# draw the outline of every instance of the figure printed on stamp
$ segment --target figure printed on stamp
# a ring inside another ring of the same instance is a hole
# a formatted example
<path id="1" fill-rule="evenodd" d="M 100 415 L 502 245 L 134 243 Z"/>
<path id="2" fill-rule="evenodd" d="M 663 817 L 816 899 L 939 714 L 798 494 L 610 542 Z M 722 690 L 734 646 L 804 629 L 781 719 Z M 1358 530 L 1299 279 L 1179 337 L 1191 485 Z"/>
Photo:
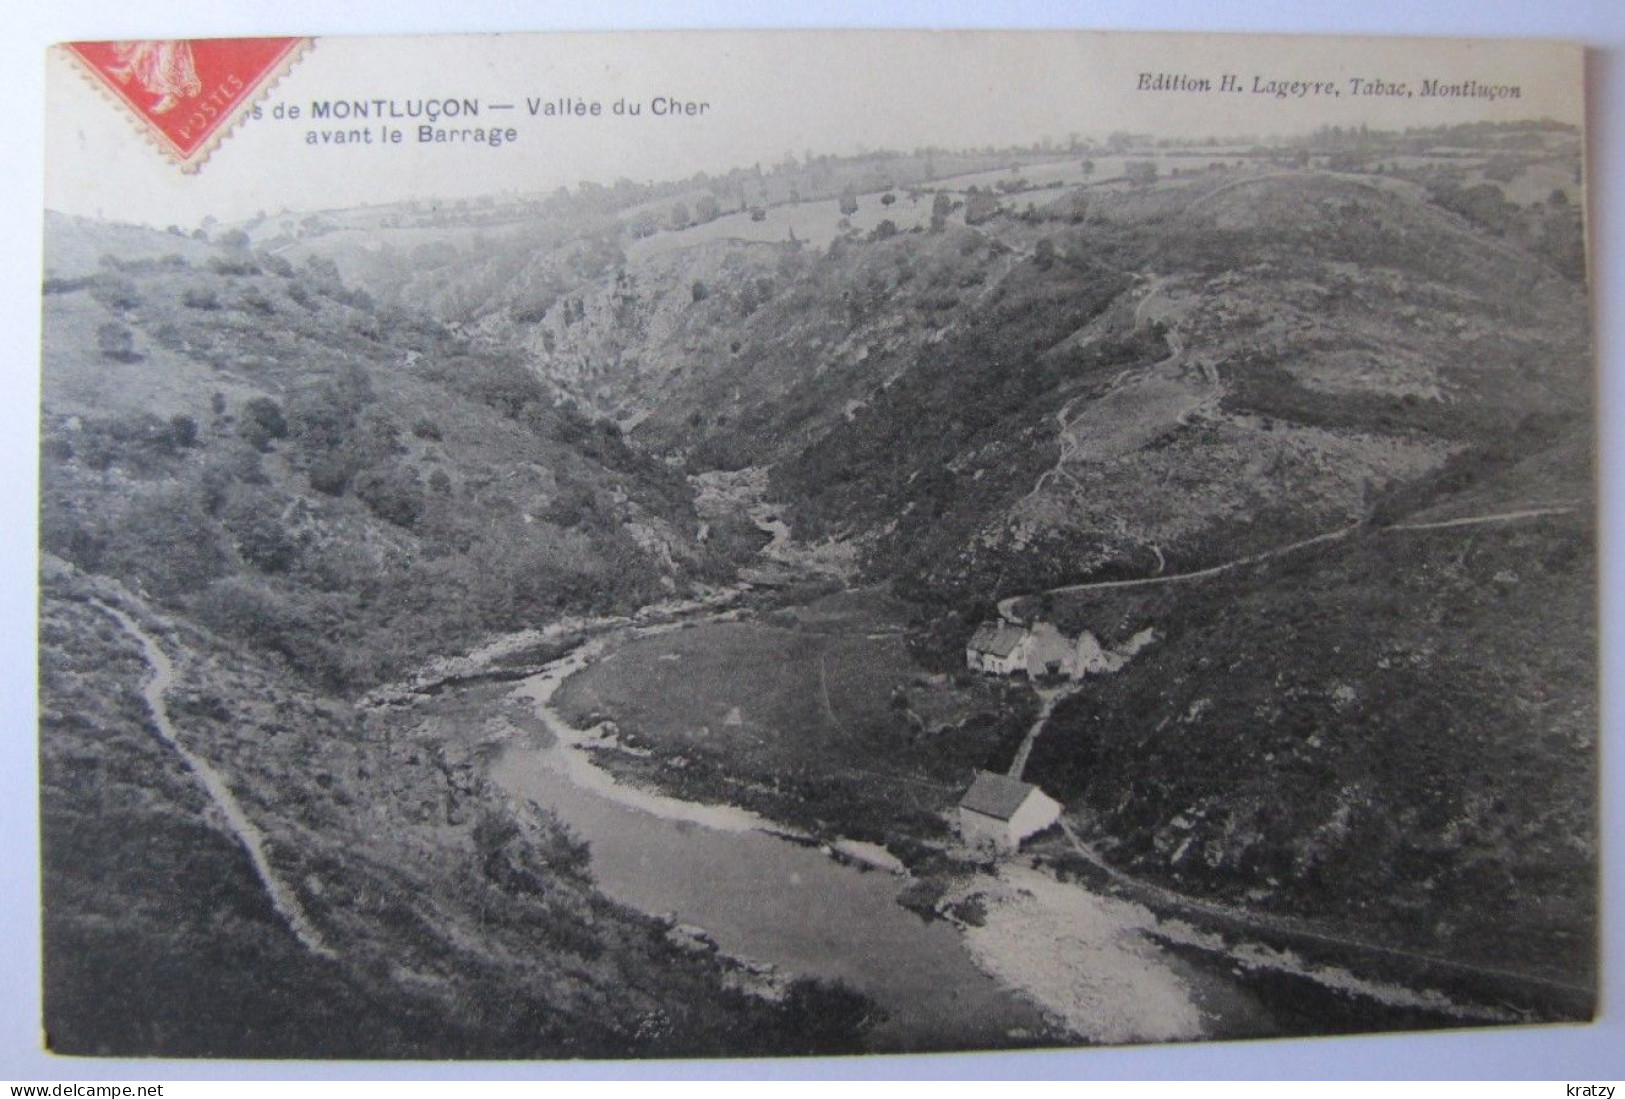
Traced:
<path id="1" fill-rule="evenodd" d="M 109 71 L 122 83 L 128 83 L 133 76 L 147 92 L 160 98 L 147 109 L 151 114 L 163 114 L 173 109 L 181 99 L 198 96 L 202 90 L 190 44 L 183 40 L 118 42 L 114 52 L 120 64 Z"/>

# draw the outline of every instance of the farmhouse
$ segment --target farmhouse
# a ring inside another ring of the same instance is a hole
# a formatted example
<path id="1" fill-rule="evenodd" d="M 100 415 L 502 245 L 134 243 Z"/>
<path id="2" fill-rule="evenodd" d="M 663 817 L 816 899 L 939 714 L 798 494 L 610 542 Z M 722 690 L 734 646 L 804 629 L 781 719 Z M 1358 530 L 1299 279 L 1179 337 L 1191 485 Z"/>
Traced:
<path id="1" fill-rule="evenodd" d="M 979 846 L 990 845 L 999 850 L 1014 850 L 1022 840 L 1050 826 L 1059 818 L 1060 805 L 1036 786 L 994 772 L 980 771 L 960 800 L 958 808 L 960 834 L 967 843 Z"/>
<path id="2" fill-rule="evenodd" d="M 1086 676 L 1115 672 L 1156 639 L 1155 630 L 1147 627 L 1112 649 L 1106 649 L 1090 631 L 1082 631 L 1076 639 L 1069 637 L 1048 623 L 1041 622 L 1025 627 L 1000 621 L 983 623 L 973 634 L 966 651 L 967 666 L 972 670 L 1002 675 L 1024 672 L 1031 678 L 1060 677 L 1076 680 Z"/>
<path id="3" fill-rule="evenodd" d="M 978 627 L 967 646 L 966 655 L 968 667 L 974 670 L 1003 675 L 1011 674 L 1022 666 L 1024 656 L 1023 649 L 1026 633 L 1022 628 L 1002 622 L 988 622 Z"/>

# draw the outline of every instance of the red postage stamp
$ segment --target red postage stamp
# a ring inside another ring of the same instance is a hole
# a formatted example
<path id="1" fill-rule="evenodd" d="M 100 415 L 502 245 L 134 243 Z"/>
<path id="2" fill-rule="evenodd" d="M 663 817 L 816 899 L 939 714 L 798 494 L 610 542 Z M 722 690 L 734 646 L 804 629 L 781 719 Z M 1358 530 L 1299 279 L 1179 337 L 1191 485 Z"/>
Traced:
<path id="1" fill-rule="evenodd" d="M 155 146 L 186 171 L 195 173 L 244 112 L 295 62 L 312 41 L 307 38 L 216 39 L 73 42 L 64 46 L 95 82 L 128 110 Z"/>

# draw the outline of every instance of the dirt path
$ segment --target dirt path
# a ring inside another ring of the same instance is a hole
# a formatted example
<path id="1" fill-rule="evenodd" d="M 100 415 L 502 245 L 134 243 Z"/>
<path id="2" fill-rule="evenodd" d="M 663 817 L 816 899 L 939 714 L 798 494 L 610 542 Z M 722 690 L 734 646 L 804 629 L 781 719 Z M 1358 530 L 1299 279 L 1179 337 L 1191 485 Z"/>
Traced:
<path id="1" fill-rule="evenodd" d="M 1217 373 L 1209 363 L 1189 357 L 1184 337 L 1175 324 L 1167 324 L 1162 333 L 1168 352 L 1164 358 L 1148 366 L 1132 367 L 1119 371 L 1100 394 L 1074 416 L 1074 410 L 1083 396 L 1072 397 L 1056 412 L 1058 456 L 1053 466 L 1042 472 L 1020 503 L 1028 503 L 1061 481 L 1078 493 L 1087 492 L 1069 469 L 1074 463 L 1094 460 L 1142 443 L 1145 429 L 1128 427 L 1131 417 L 1117 415 L 1114 405 L 1131 389 L 1154 394 L 1165 404 L 1169 418 L 1162 423 L 1185 426 L 1196 413 L 1211 408 L 1222 394 Z M 1153 308 L 1170 304 L 1164 290 L 1174 275 L 1150 276 L 1134 308 L 1133 322 L 1136 329 L 1149 325 Z M 1181 378 L 1190 361 L 1201 370 L 1206 393 L 1191 393 Z M 1163 426 L 1153 425 L 1152 434 L 1160 432 Z"/>
<path id="2" fill-rule="evenodd" d="M 1021 743 L 1007 772 L 1008 776 L 1021 781 L 1033 747 L 1059 703 L 1082 689 L 1082 684 L 1078 683 L 1051 689 L 1035 688 L 1041 700 L 1040 711 Z"/>
<path id="3" fill-rule="evenodd" d="M 1059 822 L 1072 850 L 1112 882 L 1128 891 L 1130 895 L 1181 912 L 1215 917 L 1243 929 L 1252 929 L 1365 954 L 1423 964 L 1441 970 L 1538 986 L 1569 993 L 1588 994 L 1591 990 L 1563 982 L 1495 967 L 1480 966 L 1360 939 L 1313 930 L 1296 921 L 1261 914 L 1215 902 L 1197 899 L 1125 873 L 1104 861 L 1079 835 L 1064 816 Z"/>
<path id="4" fill-rule="evenodd" d="M 1140 587 L 1184 582 L 1208 578 L 1242 567 L 1262 563 L 1314 545 L 1346 539 L 1365 524 L 1361 521 L 1265 551 L 1196 571 L 1123 580 L 1087 582 L 1058 587 L 1038 592 L 1006 597 L 997 604 L 999 616 L 1007 621 L 1020 623 L 1013 613 L 1016 602 L 1044 595 L 1066 595 L 1088 591 Z M 1578 510 L 1578 504 L 1564 504 L 1464 517 L 1433 522 L 1398 524 L 1373 529 L 1376 533 L 1424 531 L 1497 524 L 1570 513 Z"/>
<path id="5" fill-rule="evenodd" d="M 1395 524 L 1383 529 L 1399 531 L 1422 531 L 1509 522 L 1552 515 L 1573 513 L 1578 507 L 1577 503 L 1557 505 L 1431 522 L 1419 523 Z"/>
<path id="6" fill-rule="evenodd" d="M 1014 605 L 1023 600 L 1046 594 L 1053 595 L 1073 594 L 1086 591 L 1174 584 L 1212 577 L 1239 568 L 1273 559 L 1318 544 L 1341 540 L 1360 528 L 1361 524 L 1357 522 L 1319 535 L 1203 569 L 1189 572 L 1122 580 L 1087 582 L 1048 589 L 1042 592 L 1010 596 L 998 602 L 998 611 L 1001 617 L 1012 622 L 1020 621 L 1014 615 Z"/>
<path id="7" fill-rule="evenodd" d="M 99 601 L 95 605 L 110 616 L 139 643 L 152 674 L 141 690 L 160 739 L 178 754 L 197 779 L 248 856 L 257 875 L 274 908 L 307 951 L 323 957 L 334 958 L 337 953 L 327 945 L 307 917 L 292 890 L 278 876 L 267 859 L 265 836 L 247 816 L 222 775 L 207 761 L 191 752 L 179 739 L 169 719 L 165 697 L 174 677 L 173 664 L 160 645 L 125 612 Z"/>

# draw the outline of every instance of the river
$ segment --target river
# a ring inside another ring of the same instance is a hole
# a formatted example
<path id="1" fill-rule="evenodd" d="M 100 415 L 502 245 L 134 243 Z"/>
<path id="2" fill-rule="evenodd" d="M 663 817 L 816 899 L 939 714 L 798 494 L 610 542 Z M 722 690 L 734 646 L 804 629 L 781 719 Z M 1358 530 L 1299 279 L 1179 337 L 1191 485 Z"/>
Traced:
<path id="1" fill-rule="evenodd" d="M 590 846 L 593 879 L 604 894 L 639 911 L 701 928 L 723 954 L 771 967 L 780 978 L 806 976 L 843 982 L 869 996 L 886 1014 L 869 1037 L 870 1049 L 893 1052 L 1199 1039 L 1443 1025 L 1472 1018 L 1439 994 L 1362 980 L 1344 970 L 1201 933 L 1180 920 L 1162 919 L 1141 903 L 1060 882 L 1014 858 L 955 882 L 948 898 L 984 912 L 966 925 L 923 918 L 897 903 L 908 878 L 831 856 L 825 846 L 738 807 L 697 803 L 619 782 L 592 758 L 598 732 L 573 728 L 552 706 L 562 683 L 632 639 L 671 633 L 679 624 L 738 617 L 741 611 L 697 610 L 657 624 L 601 623 L 597 635 L 514 685 L 508 695 L 540 718 L 540 731 L 509 741 L 488 767 L 488 777 L 505 791 L 551 810 Z"/>
<path id="2" fill-rule="evenodd" d="M 888 1016 L 871 1035 L 874 1048 L 899 1051 L 1010 1046 L 1055 1036 L 1037 1007 L 978 968 L 952 925 L 926 921 L 895 903 L 905 878 L 832 859 L 816 846 L 783 834 L 764 819 L 731 807 L 701 805 L 622 785 L 591 762 L 583 734 L 565 724 L 549 705 L 554 690 L 601 649 L 590 643 L 519 685 L 514 694 L 531 702 L 551 734 L 551 744 L 511 744 L 493 763 L 488 776 L 507 792 L 549 808 L 590 845 L 594 881 L 606 895 L 651 915 L 667 915 L 705 929 L 725 954 L 772 966 L 783 974 L 839 980 L 869 995 Z"/>
<path id="3" fill-rule="evenodd" d="M 959 886 L 988 907 L 984 926 L 960 928 L 945 921 L 927 921 L 896 903 L 909 879 L 830 857 L 821 847 L 739 808 L 694 803 L 619 783 L 591 759 L 592 733 L 571 728 L 550 704 L 558 685 L 615 646 L 614 633 L 587 643 L 516 686 L 511 695 L 531 705 L 549 735 L 509 744 L 490 766 L 489 777 L 507 792 L 550 809 L 590 846 L 594 879 L 605 894 L 636 909 L 703 928 L 725 954 L 772 966 L 782 975 L 839 980 L 871 997 L 887 1015 L 870 1037 L 876 1050 L 915 1051 L 1091 1041 L 1111 1042 L 1200 1038 L 1216 1034 L 1209 1024 L 1215 1004 L 1253 1016 L 1246 997 L 1159 950 L 1144 934 L 1158 923 L 1144 908 L 1057 883 L 1022 866 L 1008 865 Z"/>

